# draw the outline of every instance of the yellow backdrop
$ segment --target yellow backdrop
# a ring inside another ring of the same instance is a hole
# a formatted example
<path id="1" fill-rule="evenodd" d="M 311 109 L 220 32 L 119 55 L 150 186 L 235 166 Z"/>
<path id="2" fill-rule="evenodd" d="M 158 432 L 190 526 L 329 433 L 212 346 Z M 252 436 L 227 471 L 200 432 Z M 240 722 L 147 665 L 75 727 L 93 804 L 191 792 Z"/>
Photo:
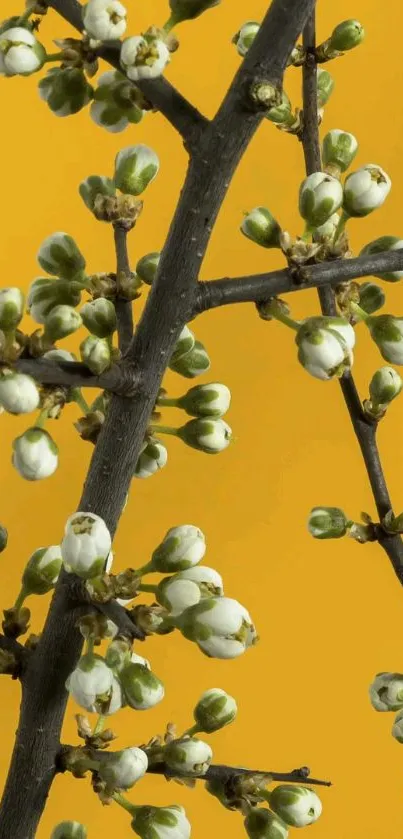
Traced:
<path id="1" fill-rule="evenodd" d="M 234 396 L 229 419 L 236 441 L 220 458 L 209 458 L 169 439 L 169 464 L 160 476 L 135 484 L 115 542 L 117 569 L 143 563 L 169 526 L 190 522 L 202 527 L 209 541 L 206 562 L 223 573 L 227 592 L 250 608 L 261 637 L 260 645 L 235 662 L 210 661 L 178 635 L 150 639 L 141 649 L 166 685 L 166 701 L 148 714 L 123 711 L 113 720 L 121 746 L 144 742 L 172 719 L 182 729 L 190 724 L 192 707 L 203 690 L 218 685 L 235 695 L 240 705 L 237 723 L 210 738 L 217 761 L 283 771 L 307 763 L 315 775 L 332 779 L 333 789 L 323 791 L 324 816 L 309 830 L 317 839 L 365 839 L 369 836 L 397 839 L 402 833 L 403 748 L 389 736 L 393 715 L 376 715 L 368 703 L 368 685 L 378 670 L 402 670 L 401 624 L 403 593 L 382 550 L 376 545 L 360 546 L 348 540 L 326 543 L 312 541 L 305 528 L 308 511 L 316 504 L 340 505 L 353 517 L 374 508 L 364 469 L 337 384 L 314 381 L 297 363 L 293 335 L 280 325 L 260 322 L 252 306 L 239 306 L 203 315 L 196 325 L 197 336 L 206 343 L 212 359 L 211 373 L 204 379 L 227 382 Z M 65 120 L 55 118 L 37 95 L 37 78 L 1 80 L 2 128 L 0 284 L 27 286 L 39 272 L 35 257 L 40 241 L 52 231 L 65 230 L 74 236 L 86 255 L 90 272 L 114 269 L 112 231 L 92 218 L 76 193 L 79 182 L 90 173 L 111 174 L 116 150 L 137 142 L 153 145 L 161 159 L 161 173 L 146 195 L 144 214 L 130 240 L 131 260 L 162 246 L 185 172 L 186 157 L 179 137 L 159 114 L 117 136 L 96 127 L 85 112 Z M 383 6 L 375 0 L 339 0 L 338 4 L 319 2 L 319 36 L 323 39 L 340 20 L 354 16 L 361 19 L 368 35 L 363 46 L 328 67 L 336 79 L 336 90 L 326 110 L 324 127 L 352 131 L 360 140 L 358 163 L 377 162 L 390 174 L 394 188 L 385 206 L 365 220 L 351 222 L 351 240 L 355 250 L 381 234 L 402 235 L 399 219 L 403 189 L 400 91 L 402 80 L 399 1 L 388 3 L 388 25 Z M 2 416 L 1 521 L 9 528 L 9 547 L 1 558 L 2 608 L 13 604 L 22 567 L 34 548 L 60 541 L 65 519 L 76 507 L 92 450 L 72 428 L 79 410 L 71 405 L 51 430 L 61 449 L 60 468 L 53 478 L 34 484 L 23 481 L 10 465 L 12 439 L 27 426 L 27 419 Z M 257 272 L 281 265 L 280 255 L 257 248 L 238 233 L 242 212 L 264 203 L 293 234 L 302 231 L 295 200 L 303 169 L 300 143 L 264 123 L 239 168 L 216 227 L 202 273 L 203 279 Z M 229 40 L 246 18 L 262 19 L 266 0 L 223 0 L 221 6 L 180 29 L 181 46 L 166 75 L 208 115 L 213 115 L 240 61 Z M 58 777 L 37 836 L 46 839 L 56 821 L 72 817 L 88 824 L 90 839 L 131 835 L 127 815 L 116 807 L 102 808 L 87 782 Z M 194 838 L 244 835 L 240 815 L 227 812 L 199 786 L 195 792 L 157 778 L 146 778 L 131 796 L 136 803 L 183 803 L 192 822 Z M 401 485 L 403 402 L 396 402 L 379 432 L 385 467 L 397 511 L 403 508 Z M 1 679 L 1 775 L 5 777 L 18 717 L 19 683 Z M 359 328 L 355 372 L 363 395 L 380 358 L 363 327 Z M 167 0 L 129 4 L 130 34 L 167 19 Z M 73 33 L 51 12 L 42 27 L 44 42 Z M 314 292 L 291 298 L 297 317 L 318 312 Z M 48 597 L 32 599 L 32 630 L 39 633 L 48 604 Z M 289 69 L 286 86 L 296 105 L 299 101 L 300 70 Z M 400 314 L 401 285 L 389 286 L 387 310 Z M 74 705 L 70 703 L 64 729 L 65 741 L 74 742 Z M 166 380 L 173 394 L 184 392 L 183 381 L 173 375 Z M 9 0 L 6 14 L 18 13 L 21 3 Z"/>

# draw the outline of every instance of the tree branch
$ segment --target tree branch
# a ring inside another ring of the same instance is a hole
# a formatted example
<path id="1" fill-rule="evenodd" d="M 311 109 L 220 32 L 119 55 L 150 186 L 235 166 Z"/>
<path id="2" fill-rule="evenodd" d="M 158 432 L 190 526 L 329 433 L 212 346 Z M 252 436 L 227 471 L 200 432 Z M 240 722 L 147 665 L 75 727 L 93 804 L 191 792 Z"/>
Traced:
<path id="1" fill-rule="evenodd" d="M 201 132 L 204 126 L 208 124 L 208 120 L 169 83 L 164 77 L 136 82 L 136 87 L 140 88 L 147 100 L 162 113 L 165 117 L 181 135 L 186 143 L 190 146 L 197 141 L 197 137 Z M 49 0 L 49 5 L 79 32 L 83 31 L 81 4 L 75 0 Z M 116 69 L 123 73 L 119 60 L 120 50 L 120 41 L 111 45 L 105 46 L 98 50 L 98 55 Z"/>
<path id="2" fill-rule="evenodd" d="M 364 413 L 362 404 L 353 378 L 350 372 L 346 372 L 340 380 L 341 389 L 363 457 L 380 521 L 392 507 L 376 440 L 377 423 L 369 422 Z M 308 59 L 303 68 L 303 114 L 304 114 L 302 139 L 307 175 L 321 168 L 317 110 L 316 75 L 316 66 L 313 56 L 315 45 L 315 10 L 305 26 L 303 34 L 303 42 L 308 54 Z M 380 527 L 378 540 L 391 562 L 399 582 L 403 585 L 403 543 L 400 536 L 383 535 Z M 337 314 L 333 289 L 328 285 L 318 290 L 323 315 Z M 354 263 L 360 260 L 347 260 Z"/>
<path id="3" fill-rule="evenodd" d="M 403 270 L 403 249 L 399 251 L 392 251 L 350 259 L 329 261 L 303 267 L 302 271 L 296 277 L 289 268 L 278 270 L 268 273 L 232 278 L 223 278 L 199 283 L 194 309 L 193 316 L 215 307 L 244 302 L 259 302 L 280 294 L 302 291 L 312 288 L 321 288 L 326 285 L 334 286 L 347 281 L 391 271 Z"/>
<path id="4" fill-rule="evenodd" d="M 160 260 L 159 269 L 129 351 L 123 360 L 122 370 L 131 365 L 140 378 L 140 386 L 132 398 L 113 397 L 92 458 L 79 509 L 94 512 L 103 517 L 113 536 L 122 511 L 163 375 L 168 364 L 178 335 L 191 314 L 195 293 L 195 285 L 215 221 L 237 166 L 263 117 L 263 113 L 255 113 L 249 95 L 250 84 L 263 76 L 269 83 L 280 87 L 285 66 L 292 48 L 313 5 L 313 0 L 273 0 L 259 32 L 213 122 L 205 127 L 193 152 L 185 182 Z M 61 573 L 38 647 L 28 666 L 24 683 L 20 718 L 14 750 L 0 811 L 0 839 L 33 839 L 56 769 L 56 760 L 67 699 L 65 680 L 77 664 L 83 641 L 75 625 L 77 617 L 70 607 L 66 574 Z M 74 0 L 56 0 L 60 8 L 70 7 Z"/>
<path id="5" fill-rule="evenodd" d="M 195 780 L 219 780 L 227 782 L 241 776 L 247 777 L 253 775 L 270 775 L 272 780 L 293 783 L 307 783 L 311 785 L 326 786 L 331 786 L 331 782 L 310 777 L 310 771 L 308 767 L 302 767 L 287 773 L 247 769 L 242 767 L 235 767 L 224 765 L 216 765 L 212 764 L 204 775 L 200 776 Z M 180 777 L 177 771 L 172 770 L 163 763 L 149 765 L 147 772 L 151 774 L 160 774 L 168 777 Z"/>
<path id="6" fill-rule="evenodd" d="M 20 358 L 12 364 L 14 368 L 33 377 L 37 381 L 42 384 L 66 387 L 94 387 L 123 395 L 132 393 L 136 385 L 136 379 L 129 372 L 127 368 L 124 369 L 121 365 L 114 365 L 108 370 L 98 376 L 94 375 L 84 364 L 76 362 L 52 361 L 41 358 L 34 359 L 28 358 Z"/>
<path id="7" fill-rule="evenodd" d="M 118 297 L 115 302 L 115 307 L 118 324 L 118 332 L 119 348 L 123 354 L 130 345 L 133 335 L 133 319 L 132 302 Z M 114 225 L 114 236 L 117 266 L 117 287 L 119 290 L 120 278 L 123 275 L 129 278 L 130 274 L 130 267 L 127 244 L 127 238 L 128 232 L 118 223 Z"/>

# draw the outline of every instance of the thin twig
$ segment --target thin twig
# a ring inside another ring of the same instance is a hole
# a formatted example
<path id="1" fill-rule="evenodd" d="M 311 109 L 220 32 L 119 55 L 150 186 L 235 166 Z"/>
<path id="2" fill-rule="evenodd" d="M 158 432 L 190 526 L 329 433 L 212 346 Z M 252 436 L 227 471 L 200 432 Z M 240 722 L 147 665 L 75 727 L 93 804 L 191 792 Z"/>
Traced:
<path id="1" fill-rule="evenodd" d="M 392 508 L 391 502 L 376 441 L 377 424 L 366 419 L 358 392 L 353 378 L 350 372 L 346 372 L 340 380 L 340 384 L 343 395 L 363 457 L 380 521 Z M 316 78 L 316 67 L 310 57 L 303 69 L 303 99 L 304 127 L 302 138 L 307 174 L 320 169 L 320 155 L 318 121 L 312 118 L 317 109 Z M 380 528 L 379 543 L 388 555 L 399 581 L 403 585 L 403 543 L 400 536 L 383 535 Z M 326 315 L 334 315 L 336 311 L 334 293 L 329 285 L 318 291 L 322 312 Z M 303 31 L 303 42 L 309 56 L 312 56 L 315 45 L 315 12 L 313 12 Z"/>
<path id="2" fill-rule="evenodd" d="M 118 331 L 119 348 L 123 355 L 130 345 L 133 335 L 133 319 L 132 302 L 118 297 L 115 302 L 115 307 L 118 325 Z M 120 279 L 122 275 L 128 279 L 130 275 L 130 267 L 127 243 L 127 230 L 117 223 L 114 226 L 114 237 L 117 267 L 117 282 L 119 290 Z"/>
<path id="3" fill-rule="evenodd" d="M 90 370 L 82 363 L 65 361 L 52 361 L 41 358 L 20 358 L 11 365 L 19 371 L 30 375 L 41 384 L 60 386 L 68 388 L 77 387 L 93 387 L 124 395 L 128 392 L 132 395 L 135 384 L 132 376 L 130 380 L 126 372 L 121 365 L 113 365 L 110 369 L 98 376 L 92 374 Z"/>
<path id="4" fill-rule="evenodd" d="M 247 769 L 243 767 L 235 767 L 224 765 L 216 765 L 212 764 L 208 769 L 206 773 L 198 778 L 198 780 L 208 781 L 213 780 L 229 781 L 239 776 L 264 775 L 269 775 L 273 781 L 279 781 L 293 783 L 306 783 L 311 785 L 326 786 L 331 786 L 331 782 L 310 777 L 310 771 L 308 767 L 304 767 L 287 772 L 277 772 Z M 147 772 L 151 774 L 159 774 L 169 777 L 181 777 L 177 771 L 172 770 L 164 763 L 149 765 Z"/>
<path id="5" fill-rule="evenodd" d="M 273 272 L 233 278 L 223 278 L 199 283 L 193 312 L 193 316 L 215 307 L 244 302 L 259 302 L 280 294 L 302 291 L 312 288 L 319 288 L 325 285 L 335 286 L 343 282 L 389 271 L 403 270 L 403 249 L 399 251 L 392 251 L 350 259 L 336 260 L 305 266 L 296 275 L 288 268 L 273 271 Z"/>

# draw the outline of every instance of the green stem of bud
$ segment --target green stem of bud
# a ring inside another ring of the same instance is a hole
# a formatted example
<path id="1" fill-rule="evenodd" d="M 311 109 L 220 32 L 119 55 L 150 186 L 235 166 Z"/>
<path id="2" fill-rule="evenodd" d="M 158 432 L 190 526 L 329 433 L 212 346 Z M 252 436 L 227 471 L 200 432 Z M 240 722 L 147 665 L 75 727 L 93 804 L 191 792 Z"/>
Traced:
<path id="1" fill-rule="evenodd" d="M 63 61 L 64 59 L 64 51 L 60 51 L 55 53 L 50 53 L 46 55 L 45 62 L 43 63 L 48 63 L 56 61 Z"/>
<path id="2" fill-rule="evenodd" d="M 179 21 L 177 19 L 174 15 L 170 15 L 172 16 L 166 21 L 162 28 L 166 33 L 168 33 L 177 25 Z"/>
<path id="3" fill-rule="evenodd" d="M 98 735 L 103 731 L 106 721 L 106 717 L 102 715 L 99 715 L 92 732 L 92 737 L 96 737 Z"/>
<path id="4" fill-rule="evenodd" d="M 182 736 L 182 737 L 187 736 L 192 737 L 197 734 L 203 731 L 202 730 L 197 724 L 195 724 L 184 732 Z"/>
<path id="5" fill-rule="evenodd" d="M 23 605 L 25 600 L 28 595 L 28 591 L 23 587 L 22 587 L 18 595 L 14 604 L 14 609 L 18 611 L 20 610 Z"/>
<path id="6" fill-rule="evenodd" d="M 356 303 L 351 301 L 349 305 L 350 311 L 357 317 L 362 321 L 364 321 L 364 322 L 370 318 L 370 315 L 362 308 Z"/>
<path id="7" fill-rule="evenodd" d="M 336 244 L 338 240 L 344 231 L 346 224 L 350 217 L 344 210 L 340 217 L 340 219 L 335 231 L 334 236 L 333 243 Z"/>
<path id="8" fill-rule="evenodd" d="M 157 400 L 157 404 L 158 406 L 169 407 L 180 407 L 179 404 L 180 400 L 176 398 L 170 398 L 166 396 L 160 396 Z"/>
<path id="9" fill-rule="evenodd" d="M 36 3 L 31 4 L 33 5 L 28 6 L 24 13 L 21 15 L 15 25 L 16 27 L 20 27 L 24 25 L 29 19 L 31 15 L 34 11 L 36 6 Z"/>
<path id="10" fill-rule="evenodd" d="M 168 426 L 153 424 L 149 426 L 150 433 L 164 434 L 178 436 L 178 429 Z"/>
<path id="11" fill-rule="evenodd" d="M 5 338 L 5 347 L 4 347 L 6 354 L 8 350 L 12 350 L 14 345 L 15 337 L 15 329 L 10 329 L 12 330 L 3 330 Z"/>
<path id="12" fill-rule="evenodd" d="M 306 223 L 304 231 L 301 237 L 302 241 L 307 242 L 308 242 L 311 237 L 313 232 L 314 227 L 313 229 L 308 223 Z"/>
<path id="13" fill-rule="evenodd" d="M 140 584 L 138 587 L 138 591 L 146 592 L 151 593 L 155 593 L 157 590 L 157 585 L 149 584 Z"/>
<path id="14" fill-rule="evenodd" d="M 298 331 L 301 323 L 293 319 L 286 314 L 279 305 L 276 299 L 273 299 L 266 309 L 267 313 L 271 315 L 275 319 L 292 329 Z"/>
<path id="15" fill-rule="evenodd" d="M 150 560 L 150 561 L 138 569 L 135 570 L 136 575 L 141 577 L 147 574 L 151 573 L 156 569 L 154 569 L 152 560 Z"/>
<path id="16" fill-rule="evenodd" d="M 91 634 L 86 640 L 86 654 L 90 657 L 94 656 L 95 640 L 94 638 Z"/>
<path id="17" fill-rule="evenodd" d="M 141 808 L 138 806 L 134 805 L 124 796 L 120 793 L 115 792 L 112 796 L 113 800 L 117 803 L 124 809 L 132 815 L 134 815 L 136 810 Z"/>
<path id="18" fill-rule="evenodd" d="M 73 388 L 71 391 L 71 397 L 77 404 L 86 416 L 90 412 L 90 408 L 87 402 L 83 396 L 80 388 Z"/>
<path id="19" fill-rule="evenodd" d="M 47 420 L 48 420 L 48 413 L 47 409 L 43 409 L 39 414 L 37 419 L 35 423 L 35 426 L 39 428 L 44 428 Z"/>

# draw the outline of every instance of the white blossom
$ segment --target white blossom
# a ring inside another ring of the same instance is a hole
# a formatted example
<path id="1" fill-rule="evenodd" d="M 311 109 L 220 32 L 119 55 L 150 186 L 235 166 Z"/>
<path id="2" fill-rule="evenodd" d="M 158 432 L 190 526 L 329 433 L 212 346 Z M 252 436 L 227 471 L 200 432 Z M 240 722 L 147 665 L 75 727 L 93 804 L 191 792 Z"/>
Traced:
<path id="1" fill-rule="evenodd" d="M 126 18 L 127 14 L 126 8 L 117 0 L 90 0 L 83 8 L 83 23 L 86 31 L 93 39 L 101 41 L 110 41 L 121 38 L 126 30 L 127 22 Z"/>
<path id="2" fill-rule="evenodd" d="M 301 215 L 310 227 L 315 228 L 324 224 L 341 206 L 343 199 L 343 189 L 339 181 L 332 176 L 322 172 L 315 172 L 307 177 L 301 184 L 299 195 L 299 210 Z"/>
<path id="3" fill-rule="evenodd" d="M 62 555 L 64 567 L 68 572 L 75 573 L 84 578 L 90 578 L 102 574 L 111 549 L 111 539 L 109 531 L 103 519 L 93 513 L 79 512 L 68 518 L 65 528 L 65 534 L 61 546 Z"/>
<path id="4" fill-rule="evenodd" d="M 344 194 L 343 207 L 347 214 L 351 216 L 363 217 L 379 207 L 383 204 L 391 189 L 391 181 L 388 175 L 382 168 L 375 164 L 367 164 L 356 171 L 351 173 L 346 179 L 344 185 Z"/>
<path id="5" fill-rule="evenodd" d="M 170 60 L 170 54 L 167 46 L 162 40 L 158 39 L 147 40 L 144 36 L 133 36 L 128 38 L 123 42 L 120 55 L 120 64 L 130 80 L 135 81 L 143 79 L 155 78 L 161 75 Z"/>
<path id="6" fill-rule="evenodd" d="M 36 410 L 39 406 L 40 398 L 39 392 L 35 382 L 30 376 L 7 369 L 3 369 L 0 374 L 0 405 L 8 412 L 14 414 L 22 414 L 29 413 Z"/>
<path id="7" fill-rule="evenodd" d="M 44 64 L 46 57 L 46 52 L 43 46 L 37 40 L 31 31 L 22 27 L 13 27 L 0 33 L 0 75 L 12 76 L 17 75 L 27 76 L 39 70 Z"/>
<path id="8" fill-rule="evenodd" d="M 108 706 L 108 702 L 111 696 L 114 676 L 112 671 L 100 656 L 92 656 L 86 655 L 81 658 L 77 666 L 68 678 L 66 682 L 66 687 L 78 704 L 89 712 L 104 713 L 103 706 Z"/>

